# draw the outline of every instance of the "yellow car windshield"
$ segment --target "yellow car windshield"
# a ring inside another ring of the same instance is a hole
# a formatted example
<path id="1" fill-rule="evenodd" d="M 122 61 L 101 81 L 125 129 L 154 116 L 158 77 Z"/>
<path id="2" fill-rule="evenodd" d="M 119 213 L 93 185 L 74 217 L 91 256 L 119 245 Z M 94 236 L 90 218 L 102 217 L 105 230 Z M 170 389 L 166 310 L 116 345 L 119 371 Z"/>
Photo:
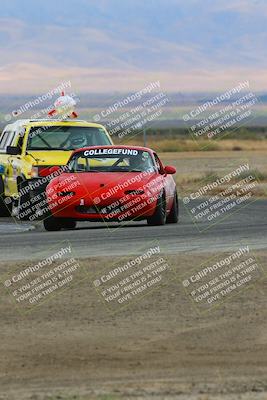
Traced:
<path id="1" fill-rule="evenodd" d="M 41 151 L 48 150 L 73 150 L 90 146 L 95 146 L 108 145 L 112 144 L 104 129 L 95 127 L 69 126 L 45 126 L 41 127 L 32 127 L 29 134 L 27 146 L 27 150 L 37 150 Z"/>

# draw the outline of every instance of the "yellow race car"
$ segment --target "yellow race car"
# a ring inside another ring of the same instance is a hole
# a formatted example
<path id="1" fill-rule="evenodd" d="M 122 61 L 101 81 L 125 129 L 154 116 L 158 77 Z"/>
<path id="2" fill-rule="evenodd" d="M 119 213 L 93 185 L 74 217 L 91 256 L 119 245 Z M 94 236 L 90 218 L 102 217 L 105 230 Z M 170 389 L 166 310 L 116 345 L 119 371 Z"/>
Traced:
<path id="1" fill-rule="evenodd" d="M 15 210 L 22 209 L 24 204 L 31 198 L 41 193 L 45 193 L 45 189 L 50 180 L 50 176 L 55 166 L 64 168 L 72 153 L 76 149 L 90 146 L 109 145 L 113 144 L 111 138 L 103 125 L 79 120 L 66 120 L 62 121 L 49 119 L 43 120 L 19 120 L 12 124 L 7 125 L 0 136 L 0 216 L 10 215 L 11 211 L 16 214 Z M 22 219 L 28 219 L 25 214 Z"/>

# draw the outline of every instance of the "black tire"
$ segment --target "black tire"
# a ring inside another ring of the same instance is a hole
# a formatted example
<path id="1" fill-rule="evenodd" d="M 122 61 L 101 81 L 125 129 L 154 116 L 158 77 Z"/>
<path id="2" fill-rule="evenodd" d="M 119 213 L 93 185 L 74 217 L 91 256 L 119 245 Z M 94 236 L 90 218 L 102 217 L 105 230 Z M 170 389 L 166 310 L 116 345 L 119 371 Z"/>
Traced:
<path id="1" fill-rule="evenodd" d="M 18 188 L 19 198 L 17 202 L 17 218 L 22 221 L 30 220 L 30 216 L 33 216 L 34 213 L 33 213 L 31 205 L 31 201 L 30 192 L 26 189 L 28 185 L 28 183 L 25 179 L 25 181 L 20 181 L 18 184 Z M 27 203 L 28 204 L 30 204 L 24 207 L 23 205 Z M 24 212 L 27 215 L 23 215 Z"/>
<path id="2" fill-rule="evenodd" d="M 147 224 L 151 226 L 156 226 L 165 225 L 166 221 L 166 201 L 164 193 L 158 198 L 156 208 L 154 213 L 152 216 L 147 218 Z"/>
<path id="3" fill-rule="evenodd" d="M 173 204 L 170 212 L 166 220 L 166 223 L 178 223 L 179 217 L 179 208 L 178 197 L 177 192 L 175 192 Z"/>
<path id="4" fill-rule="evenodd" d="M 76 228 L 77 222 L 75 220 L 69 219 L 62 219 L 61 224 L 63 229 L 67 229 L 71 230 Z"/>
<path id="5" fill-rule="evenodd" d="M 52 216 L 47 217 L 49 218 L 44 219 L 43 224 L 44 227 L 46 231 L 59 231 L 63 228 L 62 221 L 60 218 L 56 218 Z"/>
<path id="6" fill-rule="evenodd" d="M 7 217 L 11 215 L 12 201 L 11 199 L 5 196 L 4 195 L 4 185 L 2 180 L 0 177 L 0 217 Z M 6 202 L 6 199 L 10 199 L 10 203 Z"/>

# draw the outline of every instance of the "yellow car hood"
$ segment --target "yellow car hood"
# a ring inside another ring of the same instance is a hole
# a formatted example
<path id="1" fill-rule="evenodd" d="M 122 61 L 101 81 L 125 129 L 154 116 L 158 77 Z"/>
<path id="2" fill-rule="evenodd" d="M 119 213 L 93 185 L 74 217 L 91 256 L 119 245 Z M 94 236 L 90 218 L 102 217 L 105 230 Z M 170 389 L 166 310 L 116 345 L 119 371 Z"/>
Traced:
<path id="1" fill-rule="evenodd" d="M 28 151 L 28 161 L 33 164 L 36 165 L 45 165 L 49 166 L 58 165 L 66 165 L 72 153 L 72 151 L 71 151 L 49 150 L 51 151 Z M 33 161 L 35 157 L 36 161 Z"/>

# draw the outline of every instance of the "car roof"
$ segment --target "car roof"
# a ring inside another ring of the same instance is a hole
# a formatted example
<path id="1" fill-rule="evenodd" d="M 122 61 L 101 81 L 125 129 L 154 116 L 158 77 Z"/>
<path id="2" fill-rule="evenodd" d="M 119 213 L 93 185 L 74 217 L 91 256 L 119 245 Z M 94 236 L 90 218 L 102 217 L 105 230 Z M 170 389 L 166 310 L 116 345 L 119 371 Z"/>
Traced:
<path id="1" fill-rule="evenodd" d="M 100 146 L 90 146 L 74 150 L 72 154 L 82 152 L 88 150 L 103 149 L 108 148 L 106 149 L 115 148 L 128 149 L 146 151 L 151 153 L 155 152 L 151 149 L 146 147 L 138 146 L 117 145 L 104 145 Z"/>
<path id="2" fill-rule="evenodd" d="M 49 118 L 46 118 L 42 119 L 21 119 L 14 122 L 10 124 L 6 125 L 5 130 L 11 130 L 9 129 L 15 130 L 20 127 L 24 127 L 28 125 L 37 126 L 45 125 L 48 126 L 49 124 L 54 125 L 61 125 L 80 126 L 97 127 L 101 128 L 104 127 L 100 124 L 95 123 L 86 121 L 87 120 L 77 120 L 71 119 L 61 120 Z"/>

